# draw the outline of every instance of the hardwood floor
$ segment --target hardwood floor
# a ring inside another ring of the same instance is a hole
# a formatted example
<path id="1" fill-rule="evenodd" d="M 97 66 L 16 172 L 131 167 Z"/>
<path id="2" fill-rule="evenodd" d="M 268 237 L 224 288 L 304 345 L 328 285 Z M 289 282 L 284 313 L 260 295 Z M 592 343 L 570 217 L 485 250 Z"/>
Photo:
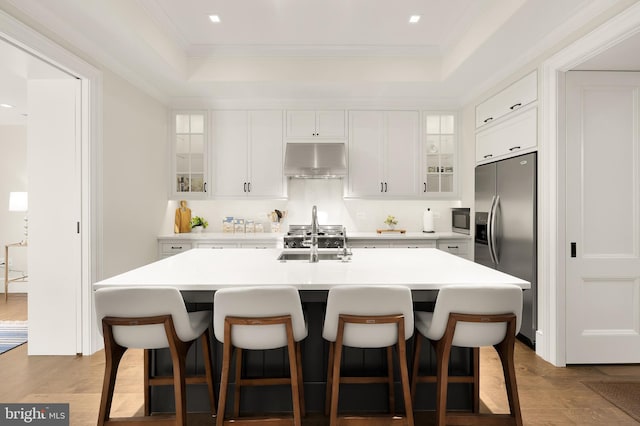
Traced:
<path id="1" fill-rule="evenodd" d="M 640 380 L 640 365 L 590 366 L 554 367 L 539 358 L 527 347 L 518 342 L 516 350 L 517 377 L 524 422 L 525 425 L 636 425 L 640 424 L 583 384 L 583 380 Z M 59 356 L 27 356 L 27 344 L 0 355 L 0 403 L 70 403 L 71 426 L 96 425 L 104 367 L 104 355 L 102 351 L 87 357 Z M 123 360 L 116 387 L 112 415 L 117 416 L 141 415 L 142 410 L 142 351 L 128 351 Z M 496 353 L 490 348 L 482 348 L 481 353 L 481 399 L 484 411 L 507 413 L 508 408 L 500 364 Z M 25 296 L 11 294 L 8 303 L 0 301 L 0 320 L 27 320 L 27 300 Z M 302 424 L 306 426 L 323 426 L 329 424 L 322 416 L 310 414 Z M 215 424 L 207 415 L 194 415 L 189 418 L 189 425 Z M 417 414 L 416 425 L 432 425 L 430 415 Z"/>

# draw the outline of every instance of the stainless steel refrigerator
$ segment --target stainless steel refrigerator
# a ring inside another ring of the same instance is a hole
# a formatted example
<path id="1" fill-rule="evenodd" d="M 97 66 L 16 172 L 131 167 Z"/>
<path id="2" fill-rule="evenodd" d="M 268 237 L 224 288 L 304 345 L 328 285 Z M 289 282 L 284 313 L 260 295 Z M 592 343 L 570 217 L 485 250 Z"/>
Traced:
<path id="1" fill-rule="evenodd" d="M 529 345 L 534 346 L 537 326 L 537 259 L 536 152 L 479 166 L 475 170 L 475 262 L 531 282 L 531 289 L 523 292 L 523 314 L 520 335 Z"/>

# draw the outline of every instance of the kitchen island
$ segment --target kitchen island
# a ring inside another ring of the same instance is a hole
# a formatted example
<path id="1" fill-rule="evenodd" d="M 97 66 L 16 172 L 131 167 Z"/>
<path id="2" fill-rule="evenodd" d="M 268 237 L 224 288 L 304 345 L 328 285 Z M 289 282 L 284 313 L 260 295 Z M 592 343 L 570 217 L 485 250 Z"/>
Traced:
<path id="1" fill-rule="evenodd" d="M 416 310 L 432 310 L 437 291 L 444 286 L 459 284 L 515 284 L 526 290 L 531 286 L 528 282 L 433 248 L 395 249 L 352 249 L 351 261 L 325 260 L 316 263 L 300 260 L 282 262 L 277 259 L 284 249 L 237 249 L 229 250 L 193 249 L 93 284 L 95 288 L 122 286 L 170 286 L 180 289 L 190 310 L 211 309 L 214 291 L 226 287 L 242 286 L 291 285 L 299 289 L 309 325 L 309 335 L 303 343 L 303 372 L 307 410 L 311 412 L 323 411 L 328 345 L 321 337 L 327 290 L 336 285 L 378 285 L 399 284 L 411 287 Z M 386 407 L 385 385 L 376 386 L 348 385 L 341 393 L 341 410 L 377 411 Z M 243 389 L 241 407 L 261 412 L 290 410 L 290 393 L 286 387 L 274 389 Z M 285 350 L 249 352 L 244 359 L 247 375 L 283 375 L 288 371 Z M 343 368 L 353 373 L 373 374 L 385 371 L 385 351 L 346 348 Z M 451 357 L 451 370 L 453 375 L 468 375 L 473 371 L 474 365 L 471 349 L 456 348 Z M 461 383 L 450 386 L 450 407 L 456 409 L 470 409 L 473 397 L 471 385 Z M 153 388 L 151 405 L 154 411 L 173 411 L 173 396 L 171 387 Z M 430 384 L 420 384 L 414 410 L 433 410 L 435 402 L 435 387 Z M 191 385 L 188 391 L 189 410 L 207 411 L 206 390 L 200 385 Z M 170 374 L 171 362 L 167 351 L 155 351 L 152 368 L 155 375 Z M 200 374 L 202 366 L 199 350 L 191 350 L 187 368 Z M 435 361 L 433 351 L 425 351 L 420 361 L 421 371 L 433 371 Z M 217 343 L 214 353 L 217 370 L 216 384 L 219 384 L 219 363 L 222 347 Z M 336 251 L 320 249 L 319 253 L 331 253 Z M 401 398 L 397 398 L 398 409 L 401 409 Z M 408 354 L 412 353 L 412 344 L 408 345 Z M 301 249 L 292 249 L 297 252 L 306 251 Z"/>

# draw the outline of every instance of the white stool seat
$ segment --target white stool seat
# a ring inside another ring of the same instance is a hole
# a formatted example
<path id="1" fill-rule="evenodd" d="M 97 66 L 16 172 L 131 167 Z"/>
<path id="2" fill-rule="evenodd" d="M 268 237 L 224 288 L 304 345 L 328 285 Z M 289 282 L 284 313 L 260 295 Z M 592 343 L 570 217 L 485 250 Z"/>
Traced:
<path id="1" fill-rule="evenodd" d="M 473 384 L 474 392 L 474 413 L 479 413 L 479 347 L 494 346 L 498 352 L 503 365 L 508 396 L 512 414 L 503 418 L 506 424 L 522 425 L 513 362 L 514 339 L 520 328 L 522 312 L 522 291 L 519 287 L 510 285 L 490 285 L 486 286 L 468 285 L 458 285 L 443 288 L 439 291 L 433 312 L 415 312 L 415 326 L 419 333 L 416 338 L 411 398 L 415 398 L 417 382 L 432 382 L 431 377 L 419 375 L 421 343 L 420 335 L 426 337 L 435 348 L 437 360 L 436 425 L 441 426 L 450 421 L 465 419 L 471 421 L 467 415 L 448 415 L 446 411 L 448 376 L 448 366 L 451 348 L 455 346 L 473 348 L 473 375 L 468 377 L 456 377 L 458 383 L 465 382 Z M 474 424 L 495 424 L 498 418 L 482 416 L 473 418 Z"/>
<path id="2" fill-rule="evenodd" d="M 276 426 L 290 425 L 301 426 L 301 418 L 304 414 L 304 396 L 300 341 L 306 338 L 308 331 L 298 290 L 291 286 L 272 286 L 268 287 L 245 287 L 220 289 L 214 295 L 214 308 L 213 327 L 216 338 L 223 343 L 223 354 L 217 426 L 245 421 L 249 422 L 266 423 Z M 293 414 L 292 418 L 246 419 L 239 419 L 240 411 L 240 389 L 244 386 L 282 385 L 287 384 L 291 385 Z M 287 347 L 289 360 L 290 376 L 283 378 L 242 378 L 242 355 L 244 350 L 263 350 L 274 349 Z M 231 360 L 234 350 L 236 354 L 235 383 L 233 413 L 234 419 L 225 419 Z"/>
<path id="3" fill-rule="evenodd" d="M 330 426 L 336 426 L 340 423 L 354 422 L 358 424 L 364 424 L 381 421 L 380 417 L 338 417 L 339 392 L 340 383 L 387 383 L 389 391 L 389 409 L 392 417 L 388 420 L 409 426 L 414 424 L 406 357 L 406 340 L 412 338 L 414 325 L 412 296 L 409 288 L 402 286 L 339 286 L 329 289 L 322 337 L 330 342 L 327 382 L 325 412 L 330 415 Z M 345 377 L 341 375 L 341 365 L 343 346 L 362 348 L 387 348 L 387 377 Z M 394 417 L 395 404 L 393 373 L 393 346 L 397 348 L 398 363 L 400 370 L 405 409 L 405 417 Z"/>
<path id="4" fill-rule="evenodd" d="M 102 325 L 101 331 L 104 337 L 106 362 L 104 381 L 98 424 L 102 425 L 111 423 L 110 411 L 118 365 L 125 351 L 130 348 L 145 349 L 145 390 L 145 416 L 150 415 L 149 390 L 150 386 L 167 385 L 167 378 L 151 377 L 149 350 L 169 348 L 173 363 L 173 380 L 176 408 L 175 425 L 186 425 L 186 401 L 185 392 L 187 383 L 206 383 L 208 387 L 211 414 L 215 416 L 215 400 L 210 345 L 211 311 L 187 312 L 182 296 L 177 289 L 166 287 L 131 287 L 129 288 L 105 288 L 95 291 L 95 304 L 97 319 Z M 205 368 L 205 376 L 186 376 L 186 353 L 197 339 L 201 339 Z M 157 418 L 145 417 L 143 421 L 153 422 Z"/>

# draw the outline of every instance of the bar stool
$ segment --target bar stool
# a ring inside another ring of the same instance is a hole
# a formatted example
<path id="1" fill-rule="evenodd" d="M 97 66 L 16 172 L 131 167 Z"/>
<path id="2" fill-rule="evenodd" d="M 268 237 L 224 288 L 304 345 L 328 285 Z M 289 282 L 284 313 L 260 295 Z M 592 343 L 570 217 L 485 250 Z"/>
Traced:
<path id="1" fill-rule="evenodd" d="M 210 346 L 211 311 L 187 312 L 182 296 L 177 289 L 165 287 L 132 287 L 128 288 L 103 288 L 95 291 L 95 305 L 97 318 L 102 324 L 102 331 L 104 339 L 106 364 L 98 421 L 98 426 L 133 421 L 179 425 L 186 425 L 187 416 L 186 405 L 186 384 L 203 383 L 207 384 L 211 415 L 215 417 L 215 401 Z M 144 349 L 145 388 L 144 393 L 145 406 L 144 411 L 145 417 L 121 419 L 111 419 L 110 414 L 118 366 L 125 352 L 130 348 Z M 150 416 L 149 392 L 151 386 L 174 385 L 176 416 Z M 150 378 L 150 349 L 170 348 L 173 365 L 173 376 Z M 187 376 L 185 362 L 190 347 L 197 339 L 201 339 L 205 368 L 205 376 Z"/>
<path id="2" fill-rule="evenodd" d="M 436 382 L 436 425 L 442 426 L 450 422 L 456 424 L 493 424 L 522 425 L 522 421 L 516 382 L 514 363 L 514 352 L 515 338 L 521 326 L 522 302 L 522 289 L 513 285 L 478 286 L 466 285 L 443 287 L 439 292 L 433 313 L 427 312 L 416 312 L 416 328 L 419 332 L 416 337 L 412 383 L 412 398 L 415 398 L 417 382 Z M 481 346 L 494 346 L 501 358 L 510 410 L 510 414 L 485 415 L 479 413 L 479 363 L 478 351 Z M 447 391 L 448 383 L 473 382 L 474 392 L 473 413 L 462 413 L 450 414 L 446 412 Z M 448 377 L 448 366 L 452 346 L 474 348 L 474 375 L 467 377 Z M 429 339 L 435 350 L 437 359 L 437 376 L 420 376 L 418 371 L 421 346 L 421 335 Z"/>
<path id="3" fill-rule="evenodd" d="M 380 418 L 379 416 L 338 416 L 339 390 L 340 384 L 387 383 L 389 388 L 389 407 L 392 418 L 384 424 L 397 424 L 413 426 L 414 422 L 406 356 L 406 340 L 412 337 L 414 325 L 412 298 L 410 288 L 401 286 L 340 286 L 329 289 L 323 333 L 323 338 L 330 342 L 327 382 L 325 412 L 330 415 L 330 425 L 334 426 L 351 423 L 358 424 L 369 424 Z M 384 377 L 345 377 L 341 375 L 341 365 L 343 346 L 362 348 L 386 348 L 388 376 Z M 396 344 L 402 384 L 405 412 L 404 417 L 394 415 L 393 348 Z"/>
<path id="4" fill-rule="evenodd" d="M 291 286 L 274 286 L 272 287 L 255 287 L 227 288 L 216 291 L 214 298 L 214 316 L 213 320 L 215 337 L 223 344 L 223 356 L 217 422 L 217 426 L 225 424 L 242 424 L 246 423 L 301 426 L 301 418 L 305 414 L 300 343 L 308 334 L 298 290 Z M 293 414 L 292 418 L 240 418 L 240 389 L 244 386 L 262 386 L 287 384 L 291 386 Z M 283 378 L 242 378 L 242 350 L 262 350 L 287 347 L 290 371 L 290 376 Z M 234 404 L 233 419 L 224 420 L 231 359 L 235 348 L 236 356 Z"/>

